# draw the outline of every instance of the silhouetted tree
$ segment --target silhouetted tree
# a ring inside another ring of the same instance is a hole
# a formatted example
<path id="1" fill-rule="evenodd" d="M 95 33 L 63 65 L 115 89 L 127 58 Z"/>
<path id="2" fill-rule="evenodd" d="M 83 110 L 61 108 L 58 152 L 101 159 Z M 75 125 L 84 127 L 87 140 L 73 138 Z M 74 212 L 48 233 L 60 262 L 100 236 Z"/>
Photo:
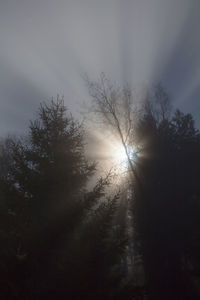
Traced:
<path id="1" fill-rule="evenodd" d="M 145 265 L 150 299 L 196 299 L 197 295 L 195 291 L 193 278 L 188 268 L 195 253 L 191 249 L 195 239 L 199 240 L 200 236 L 197 232 L 199 227 L 197 219 L 200 212 L 198 203 L 200 199 L 199 179 L 200 167 L 199 153 L 200 147 L 200 136 L 199 131 L 195 129 L 193 119 L 190 114 L 185 115 L 178 110 L 174 114 L 171 118 L 161 114 L 158 120 L 150 110 L 145 109 L 137 124 L 136 131 L 139 139 L 144 145 L 143 150 L 138 158 L 138 173 L 142 178 L 143 190 L 135 188 L 135 194 L 133 209 L 136 232 L 139 234 L 139 238 Z M 189 259 L 188 252 L 191 255 Z"/>
<path id="2" fill-rule="evenodd" d="M 99 82 L 95 82 L 91 81 L 86 77 L 86 83 L 87 83 L 90 95 L 93 101 L 93 113 L 100 117 L 101 121 L 106 124 L 107 129 L 110 129 L 114 135 L 118 138 L 122 145 L 125 151 L 129 165 L 131 171 L 135 178 L 139 181 L 136 171 L 134 167 L 130 151 L 129 152 L 130 147 L 134 145 L 134 123 L 137 116 L 137 110 L 134 99 L 132 91 L 128 85 L 124 88 L 117 87 L 110 82 L 106 77 L 104 73 L 102 73 Z"/>
<path id="3" fill-rule="evenodd" d="M 66 114 L 66 109 L 63 101 L 58 98 L 57 101 L 52 100 L 50 104 L 42 104 L 39 110 L 38 119 L 30 124 L 29 136 L 24 139 L 19 139 L 11 142 L 12 164 L 2 182 L 2 188 L 5 196 L 7 211 L 7 218 L 5 222 L 10 223 L 11 229 L 7 231 L 11 245 L 4 245 L 4 249 L 10 251 L 5 266 L 5 270 L 1 269 L 1 275 L 4 279 L 4 297 L 20 299 L 24 298 L 33 299 L 57 299 L 61 298 L 74 299 L 112 299 L 118 291 L 116 284 L 120 287 L 123 271 L 123 266 L 122 262 L 127 240 L 124 227 L 117 223 L 117 216 L 118 196 L 108 198 L 105 194 L 105 190 L 109 183 L 109 176 L 99 180 L 90 192 L 87 188 L 88 181 L 95 171 L 95 165 L 87 161 L 84 154 L 84 134 L 83 129 L 71 116 Z M 6 255 L 2 254 L 0 258 L 4 259 Z"/>

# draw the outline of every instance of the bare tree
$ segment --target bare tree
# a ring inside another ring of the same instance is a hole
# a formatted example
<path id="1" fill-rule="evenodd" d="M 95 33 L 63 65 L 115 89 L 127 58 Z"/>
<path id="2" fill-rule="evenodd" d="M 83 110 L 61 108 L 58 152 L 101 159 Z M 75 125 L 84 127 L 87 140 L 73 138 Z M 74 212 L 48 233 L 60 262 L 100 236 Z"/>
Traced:
<path id="1" fill-rule="evenodd" d="M 90 81 L 87 76 L 84 78 L 86 83 L 88 87 L 89 93 L 93 100 L 93 104 L 92 111 L 98 115 L 103 123 L 110 127 L 114 135 L 116 135 L 119 139 L 125 151 L 130 168 L 131 171 L 135 179 L 139 180 L 136 170 L 133 163 L 131 147 L 132 148 L 134 144 L 134 125 L 136 122 L 138 114 L 137 106 L 134 100 L 133 93 L 130 87 L 127 84 L 125 87 L 121 88 L 111 83 L 106 77 L 103 72 L 100 76 L 100 80 L 97 82 Z"/>

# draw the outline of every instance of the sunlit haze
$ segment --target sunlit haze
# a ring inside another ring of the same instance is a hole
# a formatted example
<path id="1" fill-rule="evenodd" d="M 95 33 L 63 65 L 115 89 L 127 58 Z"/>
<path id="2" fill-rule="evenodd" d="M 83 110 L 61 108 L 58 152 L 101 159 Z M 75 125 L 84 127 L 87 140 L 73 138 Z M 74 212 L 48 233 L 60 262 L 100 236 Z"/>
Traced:
<path id="1" fill-rule="evenodd" d="M 126 175 L 130 168 L 127 155 L 125 150 L 119 138 L 108 131 L 103 131 L 94 128 L 93 132 L 90 132 L 90 136 L 88 140 L 88 145 L 87 152 L 89 157 L 95 160 L 99 163 L 97 169 L 106 174 L 110 170 L 118 176 Z M 130 146 L 132 147 L 127 147 L 129 157 L 130 157 L 133 166 L 137 159 L 137 151 L 135 146 Z M 103 135 L 106 137 L 103 139 Z"/>
<path id="2" fill-rule="evenodd" d="M 117 142 L 110 146 L 110 147 L 111 158 L 113 165 L 118 173 L 123 173 L 128 171 L 129 165 L 128 159 L 127 155 L 128 155 L 131 160 L 133 166 L 136 160 L 136 150 L 134 146 L 130 147 L 127 148 L 128 152 L 127 154 L 125 150 L 124 148 L 120 142 Z"/>

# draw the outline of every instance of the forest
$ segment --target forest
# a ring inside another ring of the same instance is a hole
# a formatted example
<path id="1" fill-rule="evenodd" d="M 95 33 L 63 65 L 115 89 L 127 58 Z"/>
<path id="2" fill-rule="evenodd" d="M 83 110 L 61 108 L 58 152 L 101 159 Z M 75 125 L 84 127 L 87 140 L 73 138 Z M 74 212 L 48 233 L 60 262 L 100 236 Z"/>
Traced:
<path id="1" fill-rule="evenodd" d="M 80 299 L 97 300 L 111 299 L 122 300 L 189 300 L 200 299 L 200 131 L 196 128 L 193 116 L 178 109 L 174 108 L 165 89 L 159 84 L 138 94 L 129 86 L 117 87 L 102 74 L 99 81 L 95 82 L 85 79 L 92 103 L 90 112 L 94 128 L 108 130 L 117 140 L 125 153 L 126 163 L 123 175 L 118 171 L 112 169 L 103 175 L 98 172 L 99 165 L 104 169 L 104 162 L 91 159 L 87 154 L 87 129 L 84 122 L 78 121 L 73 117 L 67 106 L 68 100 L 60 97 L 41 103 L 37 113 L 37 118 L 29 123 L 27 134 L 23 136 L 9 135 L 0 141 L 0 283 L 0 299 L 63 299 L 76 300 Z M 121 182 L 116 184 L 113 172 L 117 172 Z"/>

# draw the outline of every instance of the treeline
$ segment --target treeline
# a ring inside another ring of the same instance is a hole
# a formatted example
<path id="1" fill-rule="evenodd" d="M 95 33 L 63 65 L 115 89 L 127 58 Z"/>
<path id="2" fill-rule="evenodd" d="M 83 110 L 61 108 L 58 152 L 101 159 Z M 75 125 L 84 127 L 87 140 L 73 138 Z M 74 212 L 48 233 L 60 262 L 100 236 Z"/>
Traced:
<path id="1" fill-rule="evenodd" d="M 140 299 L 160 300 L 177 299 L 200 299 L 200 132 L 195 127 L 192 116 L 172 109 L 168 96 L 159 84 L 152 92 L 143 94 L 142 105 L 138 108 L 134 101 L 132 92 L 129 88 L 117 89 L 103 76 L 99 83 L 88 82 L 89 90 L 94 102 L 94 113 L 98 114 L 108 130 L 112 130 L 122 144 L 127 154 L 128 168 L 126 182 L 121 190 L 115 194 L 108 193 L 107 188 L 113 183 L 110 174 L 103 178 L 99 178 L 91 189 L 88 184 L 97 172 L 96 164 L 86 159 L 84 128 L 68 113 L 62 99 L 58 99 L 40 106 L 37 120 L 30 123 L 28 136 L 22 138 L 16 137 L 2 140 L 0 147 L 0 212 L 1 216 L 0 235 L 1 246 L 0 251 L 0 294 L 2 299 Z M 134 155 L 130 148 L 136 149 Z"/>

